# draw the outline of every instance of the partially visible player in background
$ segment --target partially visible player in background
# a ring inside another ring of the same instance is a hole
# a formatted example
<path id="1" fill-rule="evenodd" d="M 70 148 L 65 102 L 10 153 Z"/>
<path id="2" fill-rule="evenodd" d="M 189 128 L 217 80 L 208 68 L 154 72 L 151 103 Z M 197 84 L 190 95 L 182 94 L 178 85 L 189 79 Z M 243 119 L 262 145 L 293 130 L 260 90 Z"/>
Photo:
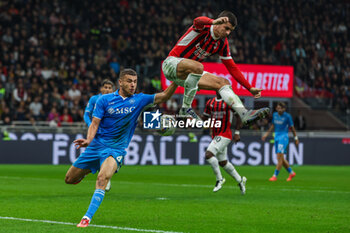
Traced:
<path id="1" fill-rule="evenodd" d="M 107 79 L 104 79 L 101 84 L 100 91 L 100 93 L 91 97 L 85 109 L 84 116 L 84 120 L 88 127 L 89 127 L 92 121 L 92 117 L 96 102 L 101 95 L 112 93 L 114 90 L 114 86 L 113 82 Z M 110 191 L 111 187 L 111 181 L 109 181 L 106 187 L 106 192 Z"/>
<path id="2" fill-rule="evenodd" d="M 227 38 L 237 25 L 237 18 L 232 12 L 226 11 L 222 11 L 215 20 L 204 16 L 198 17 L 194 19 L 193 24 L 179 40 L 162 64 L 162 70 L 166 78 L 185 88 L 182 107 L 179 114 L 183 116 L 189 116 L 197 120 L 201 120 L 192 108 L 191 105 L 198 89 L 209 90 L 214 90 L 220 93 L 223 99 L 241 118 L 244 124 L 249 124 L 268 115 L 269 109 L 265 108 L 257 110 L 247 110 L 242 103 L 239 97 L 233 91 L 230 82 L 226 79 L 215 75 L 205 71 L 201 62 L 208 57 L 218 53 L 220 58 L 233 78 L 243 86 L 256 98 L 260 98 L 262 90 L 251 86 L 245 78 L 231 57 L 229 45 Z"/>
<path id="3" fill-rule="evenodd" d="M 232 132 L 231 125 L 234 115 L 232 108 L 223 101 L 219 93 L 217 93 L 217 96 L 207 101 L 205 109 L 203 115 L 203 120 L 207 120 L 209 118 L 219 120 L 221 121 L 221 128 L 212 128 L 211 131 L 212 141 L 208 147 L 205 156 L 206 160 L 211 166 L 216 177 L 216 183 L 213 192 L 216 192 L 220 190 L 225 182 L 225 178 L 222 177 L 220 170 L 219 165 L 231 176 L 237 181 L 242 195 L 244 195 L 246 191 L 246 177 L 241 177 L 236 170 L 232 164 L 228 161 L 227 154 L 227 147 L 232 139 Z M 239 129 L 241 128 L 242 124 L 240 117 L 236 115 L 236 129 L 233 138 L 234 142 L 238 142 L 240 139 Z"/>
<path id="4" fill-rule="evenodd" d="M 277 155 L 278 163 L 277 163 L 275 171 L 273 175 L 268 181 L 277 181 L 277 177 L 283 165 L 289 174 L 287 181 L 291 181 L 296 174 L 291 168 L 288 162 L 283 155 L 287 152 L 286 151 L 289 141 L 288 133 L 290 127 L 294 136 L 295 144 L 298 145 L 299 141 L 296 132 L 291 115 L 289 113 L 285 112 L 286 108 L 286 104 L 282 102 L 278 102 L 276 109 L 277 112 L 273 112 L 272 124 L 268 131 L 261 137 L 264 142 L 268 136 L 273 129 L 275 129 L 275 151 Z"/>
<path id="5" fill-rule="evenodd" d="M 113 82 L 107 79 L 104 79 L 101 84 L 100 91 L 100 93 L 91 97 L 85 109 L 84 116 L 84 120 L 88 127 L 90 126 L 92 119 L 93 111 L 98 98 L 102 95 L 112 93 L 114 90 L 114 86 Z"/>
<path id="6" fill-rule="evenodd" d="M 97 100 L 93 115 L 93 119 L 88 130 L 87 139 L 77 139 L 74 142 L 78 149 L 82 147 L 87 147 L 85 151 L 81 154 L 67 172 L 65 182 L 69 184 L 73 184 L 83 179 L 86 173 L 99 171 L 96 182 L 95 191 L 92 197 L 88 210 L 77 227 L 87 227 L 103 200 L 107 184 L 113 175 L 119 170 L 123 163 L 127 148 L 134 133 L 139 115 L 142 113 L 147 106 L 161 103 L 166 101 L 172 96 L 178 86 L 174 82 L 163 92 L 151 95 L 141 93 L 135 94 L 137 86 L 137 73 L 131 69 L 125 69 L 120 72 L 119 83 L 120 89 L 110 94 L 103 95 Z M 152 117 L 160 117 L 156 115 Z"/>

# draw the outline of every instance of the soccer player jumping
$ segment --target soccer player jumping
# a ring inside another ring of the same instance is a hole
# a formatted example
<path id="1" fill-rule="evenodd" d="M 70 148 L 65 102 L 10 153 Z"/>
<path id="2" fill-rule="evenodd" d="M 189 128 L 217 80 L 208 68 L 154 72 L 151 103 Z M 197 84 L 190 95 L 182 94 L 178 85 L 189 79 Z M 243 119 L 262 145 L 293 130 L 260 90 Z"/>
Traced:
<path id="1" fill-rule="evenodd" d="M 223 78 L 204 71 L 203 66 L 201 62 L 208 57 L 215 54 L 219 54 L 221 60 L 228 70 L 230 74 L 256 98 L 260 98 L 262 89 L 252 87 L 242 74 L 233 60 L 230 54 L 229 44 L 227 38 L 237 25 L 237 19 L 235 15 L 228 11 L 224 11 L 219 14 L 218 18 L 214 20 L 203 16 L 195 18 L 193 24 L 179 40 L 163 63 L 162 68 L 164 74 L 167 79 L 176 83 L 185 88 L 182 107 L 179 113 L 180 115 L 189 116 L 197 120 L 200 120 L 199 116 L 195 113 L 191 107 L 194 98 L 198 89 L 211 90 L 215 90 L 222 96 L 223 100 L 237 112 L 241 118 L 243 123 L 247 125 L 259 119 L 267 116 L 269 109 L 265 108 L 257 110 L 247 110 L 243 105 L 239 97 L 233 91 L 229 81 Z"/>
<path id="2" fill-rule="evenodd" d="M 271 131 L 275 128 L 275 151 L 277 155 L 278 163 L 277 163 L 275 171 L 273 175 L 268 181 L 277 181 L 277 177 L 283 165 L 289 174 L 287 181 L 291 181 L 294 176 L 296 175 L 289 165 L 288 161 L 284 157 L 289 142 L 288 133 L 290 127 L 294 136 L 295 144 L 298 146 L 299 142 L 293 122 L 291 115 L 285 111 L 286 107 L 285 103 L 280 102 L 277 104 L 276 111 L 278 112 L 273 113 L 272 125 L 267 132 L 263 135 L 262 140 L 265 141 Z"/>
<path id="3" fill-rule="evenodd" d="M 173 82 L 167 89 L 160 93 L 149 95 L 141 93 L 135 94 L 137 83 L 137 75 L 135 71 L 131 69 L 125 69 L 120 72 L 119 83 L 120 89 L 110 94 L 102 95 L 97 101 L 93 114 L 93 118 L 87 134 L 87 139 L 77 139 L 74 142 L 78 149 L 82 147 L 87 147 L 85 151 L 81 154 L 68 171 L 65 180 L 67 184 L 73 184 L 83 179 L 84 175 L 90 172 L 95 173 L 99 170 L 96 183 L 96 188 L 91 200 L 88 210 L 77 227 L 87 227 L 96 211 L 99 207 L 104 197 L 107 184 L 113 175 L 122 166 L 126 150 L 130 142 L 137 124 L 137 120 L 139 116 L 148 105 L 158 104 L 167 101 L 173 94 L 178 86 Z"/>

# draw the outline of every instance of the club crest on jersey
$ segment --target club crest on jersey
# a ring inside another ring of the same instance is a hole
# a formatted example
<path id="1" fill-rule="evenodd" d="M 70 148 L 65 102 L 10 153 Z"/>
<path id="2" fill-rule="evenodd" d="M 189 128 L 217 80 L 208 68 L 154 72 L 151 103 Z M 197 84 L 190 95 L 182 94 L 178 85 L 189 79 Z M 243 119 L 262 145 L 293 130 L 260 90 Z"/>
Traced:
<path id="1" fill-rule="evenodd" d="M 135 99 L 130 99 L 129 102 L 130 104 L 134 104 L 135 103 Z"/>
<path id="2" fill-rule="evenodd" d="M 112 107 L 108 109 L 108 113 L 111 114 L 113 114 L 115 111 Z"/>

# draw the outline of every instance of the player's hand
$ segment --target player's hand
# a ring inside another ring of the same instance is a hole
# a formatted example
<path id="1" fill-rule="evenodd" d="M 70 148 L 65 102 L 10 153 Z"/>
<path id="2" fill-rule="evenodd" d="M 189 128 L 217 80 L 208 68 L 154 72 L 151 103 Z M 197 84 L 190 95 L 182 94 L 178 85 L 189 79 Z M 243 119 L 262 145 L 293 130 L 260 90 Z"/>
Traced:
<path id="1" fill-rule="evenodd" d="M 236 143 L 239 141 L 240 141 L 240 135 L 238 134 L 234 134 L 233 139 L 235 144 Z"/>
<path id="2" fill-rule="evenodd" d="M 263 136 L 262 136 L 261 140 L 264 141 L 265 141 L 267 136 L 265 135 Z"/>
<path id="3" fill-rule="evenodd" d="M 295 144 L 298 145 L 299 144 L 299 140 L 295 140 Z"/>
<path id="4" fill-rule="evenodd" d="M 250 92 L 254 97 L 255 98 L 260 98 L 261 97 L 261 93 L 262 89 L 260 89 L 252 87 L 249 91 L 250 91 Z"/>
<path id="5" fill-rule="evenodd" d="M 216 19 L 211 23 L 214 25 L 225 24 L 223 23 L 229 22 L 229 21 L 228 17 L 221 17 Z"/>
<path id="6" fill-rule="evenodd" d="M 77 148 L 78 149 L 80 149 L 82 147 L 87 147 L 90 143 L 90 141 L 86 139 L 77 139 L 73 142 Z"/>

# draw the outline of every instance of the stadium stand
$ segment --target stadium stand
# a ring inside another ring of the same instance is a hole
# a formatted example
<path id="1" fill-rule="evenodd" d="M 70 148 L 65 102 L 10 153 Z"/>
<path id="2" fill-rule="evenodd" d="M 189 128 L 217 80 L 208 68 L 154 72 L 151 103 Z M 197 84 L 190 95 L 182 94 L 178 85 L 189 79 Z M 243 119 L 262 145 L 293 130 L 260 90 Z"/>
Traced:
<path id="1" fill-rule="evenodd" d="M 350 4 L 342 4 L 337 1 L 260 1 L 237 1 L 223 0 L 215 2 L 207 0 L 195 1 L 123 0 L 119 1 L 107 0 L 103 1 L 83 0 L 70 1 L 58 0 L 54 1 L 42 0 L 18 0 L 14 1 L 2 1 L 0 7 L 0 120 L 5 124 L 10 124 L 14 121 L 44 121 L 53 122 L 57 124 L 82 121 L 84 109 L 90 96 L 97 93 L 101 81 L 105 78 L 116 80 L 120 69 L 124 67 L 134 67 L 140 76 L 139 90 L 147 93 L 159 90 L 159 82 L 160 64 L 185 29 L 192 24 L 193 18 L 202 15 L 214 18 L 221 10 L 230 8 L 238 17 L 239 26 L 230 38 L 231 52 L 235 61 L 239 63 L 287 65 L 294 66 L 296 78 L 295 94 L 313 108 L 328 109 L 350 125 L 350 53 L 349 30 L 350 17 L 349 12 Z"/>

